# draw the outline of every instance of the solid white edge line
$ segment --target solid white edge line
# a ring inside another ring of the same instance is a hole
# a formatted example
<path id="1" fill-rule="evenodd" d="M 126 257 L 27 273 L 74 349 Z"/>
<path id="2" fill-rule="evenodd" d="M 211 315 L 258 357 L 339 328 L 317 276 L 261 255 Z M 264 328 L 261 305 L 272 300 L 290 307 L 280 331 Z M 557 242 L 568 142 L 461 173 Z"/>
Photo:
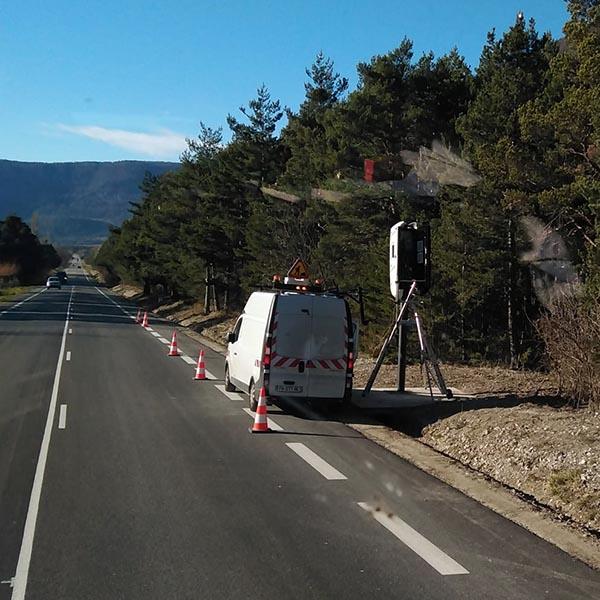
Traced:
<path id="1" fill-rule="evenodd" d="M 383 511 L 376 511 L 369 503 L 359 502 L 358 505 L 371 514 L 376 521 L 377 521 L 442 575 L 458 575 L 469 574 L 469 571 L 449 556 L 396 515 L 389 516 Z"/>
<path id="2" fill-rule="evenodd" d="M 60 407 L 59 416 L 58 429 L 65 429 L 66 425 L 67 405 L 65 404 L 61 404 Z"/>
<path id="3" fill-rule="evenodd" d="M 267 417 L 268 424 L 269 428 L 273 430 L 274 431 L 284 431 L 283 427 L 282 427 L 272 420 L 271 418 Z M 245 407 L 242 410 L 245 412 L 253 419 L 255 418 L 255 412 L 251 411 L 249 408 Z"/>
<path id="4" fill-rule="evenodd" d="M 124 313 L 129 316 L 125 309 L 106 294 L 99 288 L 95 286 L 95 289 L 105 297 L 116 306 Z M 162 343 L 166 345 L 171 343 L 170 341 L 160 336 L 156 336 L 156 332 L 150 327 L 144 328 L 151 333 L 158 340 Z M 206 375 L 207 379 L 211 380 L 215 380 L 217 379 L 213 374 L 206 370 Z M 183 357 L 182 355 L 182 359 L 189 364 L 197 364 L 194 360 L 190 358 L 191 362 L 187 362 L 189 357 Z"/>
<path id="5" fill-rule="evenodd" d="M 41 294 L 42 292 L 46 291 L 46 287 L 37 292 L 19 302 L 19 303 L 7 308 L 6 310 L 2 311 L 1 315 L 2 314 L 5 314 L 10 311 L 20 306 L 26 302 Z"/>
<path id="6" fill-rule="evenodd" d="M 215 388 L 218 390 L 229 399 L 233 401 L 244 401 L 244 398 L 237 392 L 227 392 L 224 385 L 215 385 Z"/>
<path id="7" fill-rule="evenodd" d="M 155 337 L 160 337 L 161 335 L 161 334 L 155 331 L 152 331 L 151 334 L 152 335 Z"/>
<path id="8" fill-rule="evenodd" d="M 285 443 L 293 451 L 324 477 L 329 480 L 347 480 L 346 476 L 336 469 L 308 447 L 302 443 L 296 442 Z"/>
<path id="9" fill-rule="evenodd" d="M 45 428 L 35 473 L 23 534 L 15 576 L 13 580 L 13 588 L 11 600 L 24 600 L 25 596 L 34 538 L 43 481 L 56 409 L 60 379 L 65 349 L 69 318 L 67 312 L 57 364 Z M 71 289 L 70 303 L 73 293 Z"/>

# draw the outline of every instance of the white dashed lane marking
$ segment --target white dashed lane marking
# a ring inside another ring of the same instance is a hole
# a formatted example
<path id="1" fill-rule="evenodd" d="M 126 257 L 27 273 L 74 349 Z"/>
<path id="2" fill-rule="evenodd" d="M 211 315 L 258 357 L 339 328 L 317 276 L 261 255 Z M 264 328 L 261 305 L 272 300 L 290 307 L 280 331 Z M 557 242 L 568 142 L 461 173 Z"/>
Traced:
<path id="1" fill-rule="evenodd" d="M 274 431 L 284 431 L 284 429 L 270 418 L 267 418 L 269 428 L 273 430 Z M 243 408 L 244 412 L 246 412 L 253 420 L 255 417 L 255 413 L 248 408 Z"/>
<path id="2" fill-rule="evenodd" d="M 196 364 L 196 361 L 190 357 L 186 355 L 182 354 L 180 357 L 183 361 L 187 363 L 187 364 L 194 365 Z"/>
<path id="3" fill-rule="evenodd" d="M 223 385 L 215 385 L 215 388 L 228 398 L 233 401 L 244 401 L 244 399 L 239 393 L 235 392 L 229 392 L 225 390 L 225 386 Z"/>
<path id="4" fill-rule="evenodd" d="M 286 445 L 328 480 L 346 480 L 347 477 L 328 463 L 304 444 L 300 443 L 286 443 Z"/>
<path id="5" fill-rule="evenodd" d="M 61 404 L 60 407 L 59 417 L 58 428 L 61 429 L 65 429 L 66 427 L 67 404 Z"/>
<path id="6" fill-rule="evenodd" d="M 389 515 L 382 511 L 375 509 L 371 504 L 360 502 L 357 504 L 372 515 L 377 521 L 442 575 L 456 575 L 467 574 L 470 572 L 445 553 L 396 515 Z"/>
<path id="7" fill-rule="evenodd" d="M 66 354 L 66 361 L 70 361 L 71 359 L 71 351 L 67 351 Z"/>

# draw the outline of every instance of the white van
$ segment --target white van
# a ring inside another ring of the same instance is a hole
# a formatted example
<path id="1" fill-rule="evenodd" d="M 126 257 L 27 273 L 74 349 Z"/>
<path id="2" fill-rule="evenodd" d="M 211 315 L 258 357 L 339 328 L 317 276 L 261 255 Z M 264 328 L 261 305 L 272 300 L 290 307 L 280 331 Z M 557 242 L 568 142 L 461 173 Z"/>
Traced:
<path id="1" fill-rule="evenodd" d="M 300 293 L 287 291 L 253 292 L 229 337 L 225 369 L 225 386 L 228 391 L 241 390 L 249 394 L 251 410 L 256 409 L 260 387 L 264 384 L 268 397 L 285 396 L 318 399 L 346 399 L 351 395 L 356 336 L 348 304 L 345 299 L 335 294 L 321 293 Z"/>

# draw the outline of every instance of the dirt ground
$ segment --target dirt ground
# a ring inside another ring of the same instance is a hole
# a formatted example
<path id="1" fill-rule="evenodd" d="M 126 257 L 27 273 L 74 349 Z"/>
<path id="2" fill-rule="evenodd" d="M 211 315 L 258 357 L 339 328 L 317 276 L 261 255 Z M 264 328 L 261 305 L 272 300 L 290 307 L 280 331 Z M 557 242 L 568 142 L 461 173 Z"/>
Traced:
<path id="1" fill-rule="evenodd" d="M 521 397 L 530 397 L 540 395 L 552 396 L 558 394 L 558 382 L 552 374 L 530 371 L 515 371 L 499 366 L 477 366 L 441 363 L 440 367 L 447 386 L 470 395 L 498 395 L 509 394 Z M 366 383 L 374 365 L 374 359 L 360 358 L 356 361 L 354 382 L 356 387 L 363 387 Z M 396 384 L 397 372 L 397 366 L 383 364 L 375 382 L 375 387 L 392 387 Z M 408 365 L 406 373 L 406 387 L 419 387 L 426 386 L 419 365 Z"/>
<path id="2" fill-rule="evenodd" d="M 421 441 L 480 471 L 509 486 L 532 496 L 540 503 L 549 506 L 600 535 L 600 412 L 589 410 L 550 407 L 527 403 L 511 408 L 496 408 L 467 411 L 457 414 L 428 426 L 424 429 Z"/>

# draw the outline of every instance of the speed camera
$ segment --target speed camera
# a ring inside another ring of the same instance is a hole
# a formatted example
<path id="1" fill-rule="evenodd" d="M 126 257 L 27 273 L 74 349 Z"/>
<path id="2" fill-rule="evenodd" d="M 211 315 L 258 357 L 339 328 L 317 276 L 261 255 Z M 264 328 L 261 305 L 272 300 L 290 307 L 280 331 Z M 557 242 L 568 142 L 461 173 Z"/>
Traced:
<path id="1" fill-rule="evenodd" d="M 401 300 L 404 291 L 408 290 L 414 281 L 418 290 L 421 294 L 426 293 L 430 286 L 431 271 L 430 248 L 430 229 L 428 224 L 420 225 L 415 222 L 401 221 L 391 228 L 390 233 L 389 263 L 390 289 L 392 295 L 396 301 Z"/>

